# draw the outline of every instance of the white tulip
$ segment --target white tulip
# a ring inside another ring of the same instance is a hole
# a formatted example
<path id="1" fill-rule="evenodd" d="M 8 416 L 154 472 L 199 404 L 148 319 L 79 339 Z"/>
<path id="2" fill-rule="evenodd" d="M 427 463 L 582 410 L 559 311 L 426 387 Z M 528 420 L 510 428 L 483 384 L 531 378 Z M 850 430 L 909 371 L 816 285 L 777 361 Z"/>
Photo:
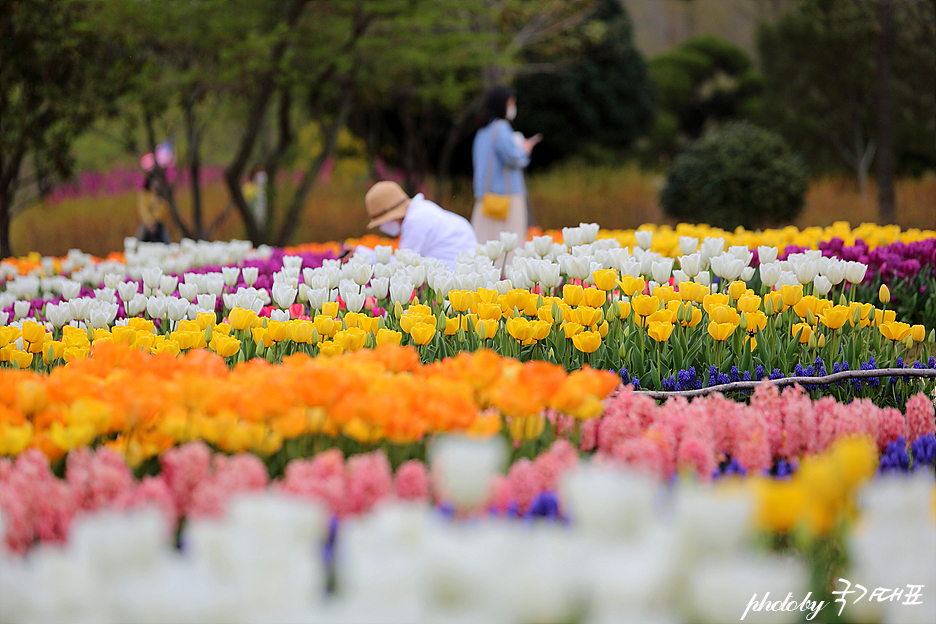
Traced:
<path id="1" fill-rule="evenodd" d="M 830 280 L 826 277 L 822 275 L 817 275 L 813 281 L 814 288 L 816 292 L 820 296 L 824 296 L 832 289 L 832 284 Z"/>
<path id="2" fill-rule="evenodd" d="M 692 254 L 698 249 L 699 243 L 699 239 L 695 237 L 683 236 L 679 236 L 679 246 L 681 254 L 685 256 Z"/>
<path id="3" fill-rule="evenodd" d="M 550 262 L 545 262 L 540 264 L 538 274 L 538 280 L 542 287 L 547 288 L 556 288 L 561 282 L 560 265 Z"/>
<path id="4" fill-rule="evenodd" d="M 454 277 L 449 273 L 439 273 L 436 278 L 436 284 L 433 288 L 439 296 L 446 298 L 454 285 Z M 383 291 L 384 293 L 384 298 L 386 295 L 386 287 Z"/>
<path id="5" fill-rule="evenodd" d="M 135 282 L 130 281 L 126 282 L 120 282 L 115 286 L 120 297 L 121 301 L 127 301 L 133 298 L 133 297 L 138 291 L 138 284 Z"/>
<path id="6" fill-rule="evenodd" d="M 111 288 L 106 287 L 104 288 L 94 290 L 94 300 L 112 303 L 116 303 L 116 291 Z"/>
<path id="7" fill-rule="evenodd" d="M 213 311 L 216 310 L 217 299 L 216 295 L 212 294 L 202 294 L 197 296 L 197 306 L 200 308 Z"/>
<path id="8" fill-rule="evenodd" d="M 298 291 L 287 284 L 279 283 L 272 286 L 272 295 L 273 299 L 279 307 L 284 309 L 289 307 L 295 302 Z"/>
<path id="9" fill-rule="evenodd" d="M 244 267 L 242 270 L 242 275 L 245 282 L 248 286 L 252 286 L 258 278 L 259 272 L 259 267 Z"/>
<path id="10" fill-rule="evenodd" d="M 781 269 L 779 264 L 775 262 L 771 262 L 767 263 L 761 263 L 759 267 L 760 278 L 763 285 L 770 287 L 775 286 L 779 281 L 781 273 Z"/>
<path id="11" fill-rule="evenodd" d="M 577 469 L 570 470 L 564 475 L 560 484 L 560 490 L 577 527 L 590 536 L 604 540 L 632 537 L 636 538 L 644 534 L 653 525 L 653 504 L 658 485 L 654 477 L 639 471 L 623 470 L 584 464 Z"/>
<path id="12" fill-rule="evenodd" d="M 738 278 L 746 265 L 743 261 L 728 253 L 724 253 L 711 258 L 710 262 L 712 272 L 716 275 L 728 281 L 732 281 Z"/>
<path id="13" fill-rule="evenodd" d="M 68 280 L 62 283 L 62 295 L 65 300 L 69 301 L 79 296 L 81 287 L 81 284 L 74 281 Z"/>
<path id="14" fill-rule="evenodd" d="M 684 282 L 690 282 L 692 278 L 683 271 L 679 269 L 674 269 L 672 273 L 676 284 Z"/>
<path id="15" fill-rule="evenodd" d="M 150 267 L 142 270 L 142 275 L 144 286 L 153 290 L 157 289 L 159 285 L 159 282 L 162 276 L 162 270 L 158 267 Z"/>
<path id="16" fill-rule="evenodd" d="M 591 256 L 570 257 L 568 275 L 575 279 L 587 279 L 591 274 Z"/>
<path id="17" fill-rule="evenodd" d="M 198 289 L 196 284 L 187 284 L 183 283 L 178 285 L 178 289 L 180 296 L 189 302 L 193 302 L 196 298 Z"/>
<path id="18" fill-rule="evenodd" d="M 146 297 L 141 293 L 137 293 L 132 299 L 125 303 L 125 311 L 128 316 L 133 317 L 140 315 L 146 309 L 148 301 Z M 80 317 L 76 317 L 72 312 L 73 319 L 77 319 Z"/>
<path id="19" fill-rule="evenodd" d="M 509 253 L 515 250 L 518 244 L 519 237 L 517 233 L 507 232 L 500 232 L 500 240 L 503 246 L 504 251 Z"/>
<path id="20" fill-rule="evenodd" d="M 845 279 L 851 283 L 855 284 L 860 283 L 864 280 L 868 266 L 859 262 L 853 261 L 847 261 L 845 269 Z"/>
<path id="21" fill-rule="evenodd" d="M 740 280 L 747 282 L 751 280 L 754 276 L 756 271 L 755 267 L 747 266 L 742 271 L 740 276 Z"/>
<path id="22" fill-rule="evenodd" d="M 323 307 L 325 302 L 329 302 L 329 289 L 325 288 L 313 289 L 315 288 L 310 288 L 307 292 L 310 307 L 314 310 L 321 310 Z"/>
<path id="23" fill-rule="evenodd" d="M 579 228 L 581 232 L 582 240 L 582 244 L 590 244 L 596 241 L 600 228 L 599 224 L 595 223 L 580 223 Z"/>
<path id="24" fill-rule="evenodd" d="M 188 300 L 171 297 L 169 301 L 167 312 L 170 320 L 175 322 L 182 320 L 188 313 L 189 304 Z"/>
<path id="25" fill-rule="evenodd" d="M 277 320 L 275 321 L 285 322 L 290 320 L 290 314 L 288 310 L 273 309 L 270 313 L 271 320 Z"/>
<path id="26" fill-rule="evenodd" d="M 226 286 L 232 287 L 237 284 L 240 274 L 240 267 L 232 267 L 226 266 L 221 269 L 223 280 Z"/>
<path id="27" fill-rule="evenodd" d="M 0 326 L 5 326 L 8 324 L 9 320 L 9 315 L 7 312 L 0 310 Z"/>
<path id="28" fill-rule="evenodd" d="M 90 310 L 90 323 L 92 328 L 97 329 L 107 329 L 107 316 L 106 311 L 96 308 Z"/>
<path id="29" fill-rule="evenodd" d="M 495 288 L 499 295 L 506 295 L 508 291 L 512 289 L 512 285 L 510 280 L 504 280 L 496 281 Z"/>
<path id="30" fill-rule="evenodd" d="M 31 302 L 27 300 L 17 300 L 14 304 L 14 314 L 16 319 L 20 319 L 25 317 L 30 312 L 31 306 Z"/>
<path id="31" fill-rule="evenodd" d="M 563 240 L 565 245 L 570 248 L 582 244 L 584 238 L 580 228 L 567 228 L 562 228 Z"/>
<path id="32" fill-rule="evenodd" d="M 381 264 L 385 264 L 389 263 L 391 258 L 393 254 L 393 248 L 390 246 L 380 245 L 374 246 L 374 252 L 377 263 Z"/>
<path id="33" fill-rule="evenodd" d="M 657 262 L 653 262 L 651 268 L 651 273 L 654 280 L 660 283 L 667 283 L 672 273 L 673 260 L 669 258 Z"/>
<path id="34" fill-rule="evenodd" d="M 700 271 L 699 274 L 694 277 L 695 282 L 707 287 L 711 286 L 711 279 L 709 271 Z"/>
<path id="35" fill-rule="evenodd" d="M 845 277 L 846 263 L 840 260 L 833 258 L 826 268 L 825 275 L 833 285 L 837 285 L 843 281 Z"/>
<path id="36" fill-rule="evenodd" d="M 46 307 L 46 315 L 50 322 L 57 328 L 61 327 L 68 323 L 71 319 L 70 309 L 67 303 L 61 303 L 63 304 L 55 305 L 51 304 Z M 0 322 L 0 325 L 4 325 L 5 323 Z"/>
<path id="37" fill-rule="evenodd" d="M 369 264 L 355 264 L 352 268 L 352 279 L 357 285 L 362 286 L 369 282 L 373 274 L 373 267 Z"/>
<path id="38" fill-rule="evenodd" d="M 159 289 L 164 295 L 170 295 L 175 292 L 178 284 L 178 278 L 170 275 L 164 275 L 160 278 Z"/>
<path id="39" fill-rule="evenodd" d="M 394 303 L 408 304 L 412 297 L 414 288 L 414 285 L 410 282 L 403 280 L 392 280 L 389 288 L 391 301 Z"/>
<path id="40" fill-rule="evenodd" d="M 553 242 L 552 236 L 545 235 L 543 236 L 534 236 L 532 241 L 536 254 L 541 257 L 545 256 L 550 253 Z"/>
<path id="41" fill-rule="evenodd" d="M 385 277 L 375 277 L 371 279 L 370 284 L 373 296 L 379 299 L 382 299 L 387 297 L 389 290 L 389 278 Z"/>
<path id="42" fill-rule="evenodd" d="M 438 485 L 443 496 L 450 500 L 459 507 L 469 509 L 483 502 L 488 494 L 493 476 L 502 470 L 507 458 L 505 445 L 502 438 L 495 436 L 485 440 L 451 436 L 441 436 L 435 439 L 429 450 L 432 474 L 438 481 Z"/>
<path id="43" fill-rule="evenodd" d="M 104 275 L 104 282 L 106 287 L 116 289 L 118 284 L 122 282 L 123 276 L 119 274 L 108 273 Z"/>
<path id="44" fill-rule="evenodd" d="M 489 240 L 483 246 L 482 244 L 480 253 L 486 256 L 493 261 L 499 259 L 504 253 L 504 243 L 500 240 Z"/>
<path id="45" fill-rule="evenodd" d="M 360 312 L 363 307 L 365 300 L 364 294 L 350 292 L 347 296 L 342 298 L 348 310 L 352 312 Z"/>
<path id="46" fill-rule="evenodd" d="M 758 253 L 758 257 L 760 264 L 768 263 L 772 263 L 776 261 L 778 254 L 778 248 L 771 246 L 758 246 L 757 249 Z"/>
<path id="47" fill-rule="evenodd" d="M 166 297 L 156 296 L 150 296 L 146 302 L 146 310 L 148 315 L 153 319 L 161 319 L 165 317 L 168 309 L 168 302 Z"/>
<path id="48" fill-rule="evenodd" d="M 303 260 L 302 256 L 292 255 L 287 255 L 283 257 L 283 267 L 297 269 L 301 268 Z"/>
<path id="49" fill-rule="evenodd" d="M 683 272 L 690 277 L 693 277 L 698 274 L 701 268 L 701 253 L 691 253 L 689 254 L 678 257 L 680 268 Z"/>
<path id="50" fill-rule="evenodd" d="M 641 230 L 635 232 L 635 236 L 639 247 L 644 250 L 648 250 L 651 248 L 653 239 L 653 232 L 648 230 Z"/>
<path id="51" fill-rule="evenodd" d="M 818 273 L 818 269 L 816 261 L 805 261 L 801 260 L 798 262 L 793 262 L 793 270 L 800 284 L 807 284 L 813 281 Z"/>

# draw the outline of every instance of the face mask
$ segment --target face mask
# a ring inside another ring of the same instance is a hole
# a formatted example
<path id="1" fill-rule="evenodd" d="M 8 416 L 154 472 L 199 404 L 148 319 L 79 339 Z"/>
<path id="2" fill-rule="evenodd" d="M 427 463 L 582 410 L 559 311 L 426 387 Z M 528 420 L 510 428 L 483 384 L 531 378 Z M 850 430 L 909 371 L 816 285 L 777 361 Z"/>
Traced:
<path id="1" fill-rule="evenodd" d="M 392 238 L 399 236 L 401 232 L 401 223 L 397 220 L 393 220 L 380 225 L 378 229 L 386 235 Z"/>
<path id="2" fill-rule="evenodd" d="M 514 120 L 517 114 L 517 110 L 516 105 L 511 105 L 507 107 L 506 115 L 506 119 L 511 121 Z"/>

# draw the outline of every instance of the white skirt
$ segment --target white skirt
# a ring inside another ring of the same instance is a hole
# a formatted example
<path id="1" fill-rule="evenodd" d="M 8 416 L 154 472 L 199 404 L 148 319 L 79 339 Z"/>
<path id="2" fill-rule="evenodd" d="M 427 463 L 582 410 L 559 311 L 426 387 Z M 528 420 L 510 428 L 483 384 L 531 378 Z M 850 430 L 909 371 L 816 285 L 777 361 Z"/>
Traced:
<path id="1" fill-rule="evenodd" d="M 508 214 L 506 220 L 500 220 L 492 218 L 483 214 L 481 200 L 475 202 L 471 218 L 471 223 L 479 243 L 483 244 L 489 240 L 498 240 L 501 232 L 510 232 L 518 235 L 518 245 L 522 246 L 527 237 L 528 223 L 528 213 L 526 196 L 522 194 L 512 194 Z"/>

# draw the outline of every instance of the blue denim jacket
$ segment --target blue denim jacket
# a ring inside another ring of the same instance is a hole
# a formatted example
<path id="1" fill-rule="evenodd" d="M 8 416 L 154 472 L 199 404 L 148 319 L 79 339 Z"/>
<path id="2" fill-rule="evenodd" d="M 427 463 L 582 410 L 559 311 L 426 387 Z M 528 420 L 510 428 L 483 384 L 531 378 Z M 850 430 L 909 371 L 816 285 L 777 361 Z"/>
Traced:
<path id="1" fill-rule="evenodd" d="M 478 130 L 473 142 L 474 194 L 478 201 L 486 191 L 497 194 L 506 194 L 506 187 L 504 177 L 504 168 L 508 171 L 511 194 L 527 194 L 522 169 L 529 165 L 529 157 L 514 141 L 513 130 L 508 121 L 499 119 Z M 485 178 L 493 151 L 494 161 L 491 173 L 491 179 L 487 187 Z M 497 129 L 496 144 L 492 147 L 492 137 L 495 126 Z"/>

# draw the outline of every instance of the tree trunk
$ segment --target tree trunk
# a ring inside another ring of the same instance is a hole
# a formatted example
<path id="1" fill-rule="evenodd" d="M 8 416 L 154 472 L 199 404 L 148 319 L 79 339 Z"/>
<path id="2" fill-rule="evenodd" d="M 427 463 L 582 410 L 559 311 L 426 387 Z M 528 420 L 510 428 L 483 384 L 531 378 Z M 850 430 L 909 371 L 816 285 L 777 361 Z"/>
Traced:
<path id="1" fill-rule="evenodd" d="M 303 209 L 306 199 L 327 159 L 331 156 L 335 148 L 339 131 L 346 122 L 351 106 L 351 98 L 352 88 L 349 84 L 346 88 L 340 111 L 326 132 L 321 152 L 306 171 L 296 191 L 289 209 L 282 223 L 276 242 L 280 246 L 284 246 L 289 243 Z"/>
<path id="2" fill-rule="evenodd" d="M 161 182 L 162 197 L 166 202 L 169 208 L 171 216 L 180 229 L 183 237 L 193 238 L 191 230 L 182 218 L 175 203 L 173 190 L 168 181 L 165 170 L 156 160 L 155 156 L 156 148 L 155 133 L 152 116 L 148 113 L 144 115 L 145 126 L 150 149 L 154 157 L 153 173 Z"/>
<path id="3" fill-rule="evenodd" d="M 13 202 L 21 165 L 26 152 L 25 148 L 21 148 L 6 160 L 0 153 L 0 259 L 12 256 L 12 250 L 10 238 L 10 226 Z"/>
<path id="4" fill-rule="evenodd" d="M 7 191 L 7 189 L 0 189 L 0 260 L 13 256 L 10 239 L 10 217 L 12 201 L 12 197 Z"/>
<path id="5" fill-rule="evenodd" d="M 881 224 L 893 224 L 896 220 L 894 190 L 894 162 L 892 92 L 893 4 L 892 0 L 878 0 L 877 4 L 879 28 L 876 59 L 876 104 L 877 170 L 879 217 Z"/>
<path id="6" fill-rule="evenodd" d="M 480 103 L 480 98 L 476 98 L 458 113 L 453 123 L 448 130 L 440 155 L 437 177 L 436 190 L 437 201 L 448 203 L 451 164 L 456 146 L 462 135 L 463 130 L 472 113 Z"/>
<path id="7" fill-rule="evenodd" d="M 206 236 L 203 224 L 200 185 L 200 165 L 199 146 L 200 140 L 194 108 L 194 97 L 188 97 L 185 103 L 185 119 L 188 148 L 188 157 L 192 202 L 192 217 L 193 221 L 192 228 L 194 238 L 202 240 Z"/>
<path id="8" fill-rule="evenodd" d="M 255 245 L 265 242 L 266 234 L 253 216 L 241 189 L 241 181 L 257 139 L 267 107 L 276 89 L 276 73 L 289 44 L 285 39 L 275 45 L 270 56 L 270 68 L 260 78 L 256 86 L 256 96 L 251 106 L 250 115 L 239 147 L 234 158 L 225 170 L 225 179 L 231 199 L 237 208 L 246 227 L 248 236 Z M 308 0 L 294 0 L 287 13 L 285 24 L 288 29 L 293 28 L 301 15 L 304 7 Z M 274 211 L 273 201 L 268 201 L 268 215 Z"/>

